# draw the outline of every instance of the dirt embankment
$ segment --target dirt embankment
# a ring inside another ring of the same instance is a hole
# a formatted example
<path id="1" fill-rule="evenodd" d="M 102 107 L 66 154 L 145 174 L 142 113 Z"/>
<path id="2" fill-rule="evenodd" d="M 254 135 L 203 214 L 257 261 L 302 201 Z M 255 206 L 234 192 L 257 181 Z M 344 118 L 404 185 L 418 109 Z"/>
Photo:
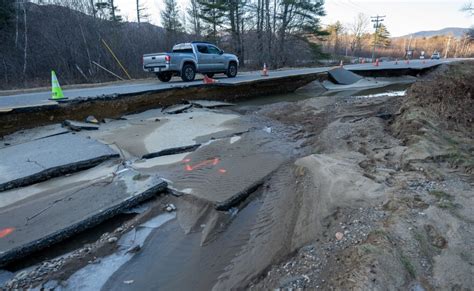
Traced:
<path id="1" fill-rule="evenodd" d="M 472 273 L 474 262 L 474 216 L 473 165 L 474 141 L 472 137 L 474 69 L 471 62 L 444 66 L 414 84 L 406 97 L 360 99 L 315 98 L 290 105 L 276 105 L 268 107 L 260 112 L 295 129 L 294 139 L 305 138 L 302 148 L 310 155 L 296 161 L 295 168 L 301 168 L 301 181 L 306 181 L 302 189 L 310 202 L 300 207 L 299 213 L 312 213 L 312 218 L 304 221 L 317 227 L 310 244 L 298 249 L 287 259 L 270 267 L 250 285 L 255 290 L 279 287 L 320 288 L 334 290 L 471 290 L 474 285 Z"/>

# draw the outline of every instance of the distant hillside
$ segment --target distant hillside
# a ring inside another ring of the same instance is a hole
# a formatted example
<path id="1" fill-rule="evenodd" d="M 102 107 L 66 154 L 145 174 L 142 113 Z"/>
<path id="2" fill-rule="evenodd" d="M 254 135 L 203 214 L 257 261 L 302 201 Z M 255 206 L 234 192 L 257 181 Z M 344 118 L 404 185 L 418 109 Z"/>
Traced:
<path id="1" fill-rule="evenodd" d="M 411 34 L 403 36 L 401 37 L 408 37 L 413 34 L 413 37 L 430 37 L 438 35 L 452 35 L 455 37 L 462 37 L 468 30 L 468 28 L 450 27 L 439 30 L 429 31 L 421 31 Z"/>

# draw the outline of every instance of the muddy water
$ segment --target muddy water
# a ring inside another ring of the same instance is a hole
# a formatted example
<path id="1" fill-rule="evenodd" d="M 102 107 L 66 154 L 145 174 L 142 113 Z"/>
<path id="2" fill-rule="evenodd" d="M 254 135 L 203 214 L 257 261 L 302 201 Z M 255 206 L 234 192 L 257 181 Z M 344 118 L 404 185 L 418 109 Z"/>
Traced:
<path id="1" fill-rule="evenodd" d="M 248 100 L 238 103 L 238 106 L 258 106 L 281 102 L 295 102 L 317 97 L 327 97 L 331 96 L 336 97 L 351 97 L 368 96 L 377 97 L 376 94 L 382 94 L 384 95 L 389 92 L 397 92 L 404 91 L 412 85 L 409 83 L 402 83 L 400 84 L 393 84 L 383 87 L 367 89 L 359 89 L 340 91 L 325 91 L 324 89 L 311 87 L 306 88 L 304 87 L 296 91 L 295 93 L 274 95 L 264 97 L 256 99 Z"/>
<path id="2" fill-rule="evenodd" d="M 143 250 L 124 265 L 107 281 L 102 290 L 210 290 L 217 281 L 219 275 L 223 272 L 225 268 L 248 240 L 254 220 L 262 204 L 261 199 L 255 199 L 237 215 L 230 223 L 224 233 L 208 244 L 201 246 L 201 232 L 194 232 L 186 235 L 177 220 L 172 221 L 152 233 L 144 245 Z M 127 285 L 122 282 L 133 279 L 133 284 Z M 233 216 L 230 212 L 226 216 Z"/>

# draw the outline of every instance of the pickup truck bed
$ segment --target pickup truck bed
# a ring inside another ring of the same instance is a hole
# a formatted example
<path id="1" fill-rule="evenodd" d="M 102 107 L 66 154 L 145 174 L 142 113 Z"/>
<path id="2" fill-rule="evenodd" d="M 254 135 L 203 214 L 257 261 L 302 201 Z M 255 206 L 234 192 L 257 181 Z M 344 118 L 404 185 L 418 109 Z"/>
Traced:
<path id="1" fill-rule="evenodd" d="M 237 75 L 239 60 L 234 54 L 227 54 L 215 46 L 211 44 L 203 42 L 194 42 L 175 45 L 171 53 L 165 53 L 145 54 L 143 57 L 143 71 L 155 73 L 160 81 L 167 82 L 174 76 L 177 75 L 181 77 L 183 81 L 190 81 L 194 80 L 196 73 L 200 73 L 205 74 L 210 77 L 217 73 L 224 73 L 229 77 L 234 77 Z"/>

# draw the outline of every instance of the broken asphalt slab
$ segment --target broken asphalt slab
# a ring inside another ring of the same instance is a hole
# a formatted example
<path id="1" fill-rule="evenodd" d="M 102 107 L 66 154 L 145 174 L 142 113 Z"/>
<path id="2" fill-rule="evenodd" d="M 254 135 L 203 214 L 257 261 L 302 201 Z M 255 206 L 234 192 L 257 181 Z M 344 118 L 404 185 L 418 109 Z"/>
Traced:
<path id="1" fill-rule="evenodd" d="M 173 156 L 166 156 L 148 160 L 134 162 L 133 167 L 145 173 L 159 172 L 169 183 L 168 188 L 176 195 L 190 195 L 208 202 L 212 203 L 217 210 L 227 210 L 241 201 L 256 190 L 272 172 L 276 170 L 286 159 L 285 154 L 289 151 L 281 141 L 264 131 L 245 133 L 241 136 L 237 136 L 216 140 L 199 148 L 194 152 L 184 156 L 181 154 Z"/>
<path id="2" fill-rule="evenodd" d="M 240 119 L 240 116 L 235 114 L 224 114 L 202 109 L 196 109 L 191 112 L 187 112 L 179 114 L 172 114 L 164 116 L 155 112 L 155 114 L 144 114 L 140 117 L 136 116 L 127 121 L 116 123 L 116 127 L 112 122 L 107 126 L 103 126 L 100 130 L 88 133 L 95 138 L 104 142 L 115 146 L 128 157 L 139 157 L 150 158 L 170 154 L 174 154 L 193 150 L 201 144 L 208 142 L 212 136 L 219 136 L 223 134 L 227 136 L 240 132 L 248 130 L 248 124 L 244 124 Z M 208 139 L 204 139 L 200 137 L 208 137 Z"/>
<path id="3" fill-rule="evenodd" d="M 176 114 L 181 113 L 192 107 L 192 104 L 177 104 L 179 105 L 168 106 L 170 107 L 163 108 L 162 112 L 166 114 Z"/>
<path id="4" fill-rule="evenodd" d="M 66 174 L 93 167 L 102 162 L 108 159 L 119 156 L 116 152 L 106 145 L 91 139 L 73 134 L 61 134 L 24 143 L 0 149 L 0 191 L 28 185 Z"/>
<path id="5" fill-rule="evenodd" d="M 232 103 L 218 101 L 202 100 L 190 100 L 189 103 L 196 107 L 214 109 L 212 108 L 224 107 L 232 106 L 236 105 Z"/>
<path id="6" fill-rule="evenodd" d="M 336 68 L 328 71 L 329 79 L 337 84 L 344 85 L 348 85 L 353 84 L 357 82 L 362 79 L 362 77 L 350 71 L 346 70 L 343 68 Z"/>
<path id="7" fill-rule="evenodd" d="M 66 187 L 60 187 L 49 189 L 0 209 L 0 266 L 64 239 L 93 226 L 141 202 L 166 189 L 167 183 L 155 175 L 144 175 L 134 170 L 126 168 L 100 178 L 79 183 L 73 183 Z"/>
<path id="8" fill-rule="evenodd" d="M 55 124 L 43 126 L 33 129 L 22 130 L 6 136 L 4 136 L 2 140 L 3 144 L 0 141 L 0 149 L 5 147 L 23 143 L 32 141 L 33 140 L 41 139 L 57 135 L 65 134 L 71 132 L 66 128 L 64 128 L 61 124 L 57 123 L 59 124 Z"/>
<path id="9" fill-rule="evenodd" d="M 85 122 L 82 122 L 70 120 L 65 120 L 63 123 L 64 125 L 74 131 L 89 130 L 97 130 L 99 129 L 99 125 Z"/>

